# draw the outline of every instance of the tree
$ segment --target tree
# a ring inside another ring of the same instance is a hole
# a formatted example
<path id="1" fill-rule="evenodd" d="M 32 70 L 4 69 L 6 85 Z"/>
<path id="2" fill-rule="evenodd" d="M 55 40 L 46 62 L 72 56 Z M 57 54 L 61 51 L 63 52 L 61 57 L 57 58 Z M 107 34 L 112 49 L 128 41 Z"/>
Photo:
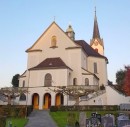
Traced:
<path id="1" fill-rule="evenodd" d="M 113 82 L 109 80 L 108 81 L 108 85 L 113 85 Z"/>
<path id="2" fill-rule="evenodd" d="M 11 100 L 16 99 L 14 98 L 18 97 L 24 93 L 25 93 L 29 92 L 27 90 L 27 88 L 21 88 L 11 87 L 7 87 L 5 88 L 1 88 L 0 91 L 0 95 L 5 98 L 6 101 L 7 99 L 8 105 L 11 105 Z"/>
<path id="3" fill-rule="evenodd" d="M 98 91 L 99 88 L 98 85 L 91 85 L 87 86 L 79 85 L 80 86 L 76 85 L 78 86 L 66 86 L 68 87 L 64 86 L 58 86 L 54 87 L 54 89 L 48 87 L 48 89 L 49 89 L 55 92 L 56 93 L 61 93 L 65 95 L 68 95 L 74 98 L 75 102 L 75 105 L 79 105 L 80 101 L 79 103 L 79 98 L 83 96 L 86 96 L 91 93 Z"/>
<path id="4" fill-rule="evenodd" d="M 21 75 L 17 74 L 15 75 L 14 75 L 12 79 L 12 83 L 13 87 L 19 87 L 19 76 Z"/>
<path id="5" fill-rule="evenodd" d="M 121 70 L 117 71 L 116 76 L 116 82 L 117 84 L 122 86 L 124 83 L 125 74 L 126 70 L 119 69 Z"/>
<path id="6" fill-rule="evenodd" d="M 123 89 L 126 94 L 126 95 L 130 96 L 130 66 L 125 67 L 126 69 L 125 76 L 124 80 Z"/>

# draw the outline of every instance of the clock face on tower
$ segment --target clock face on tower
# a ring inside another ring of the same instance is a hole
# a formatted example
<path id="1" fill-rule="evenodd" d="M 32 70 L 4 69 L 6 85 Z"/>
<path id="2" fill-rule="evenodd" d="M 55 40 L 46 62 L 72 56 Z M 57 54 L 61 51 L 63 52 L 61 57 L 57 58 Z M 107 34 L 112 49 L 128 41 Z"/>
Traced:
<path id="1" fill-rule="evenodd" d="M 96 46 L 98 45 L 98 41 L 96 39 L 94 42 L 95 47 Z"/>

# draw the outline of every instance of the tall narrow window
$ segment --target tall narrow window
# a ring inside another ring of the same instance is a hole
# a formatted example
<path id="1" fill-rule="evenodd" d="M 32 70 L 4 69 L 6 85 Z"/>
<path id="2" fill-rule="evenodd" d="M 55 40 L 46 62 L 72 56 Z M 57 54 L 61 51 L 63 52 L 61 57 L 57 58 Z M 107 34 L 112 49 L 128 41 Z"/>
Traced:
<path id="1" fill-rule="evenodd" d="M 23 87 L 25 87 L 25 80 L 23 80 Z"/>
<path id="2" fill-rule="evenodd" d="M 97 73 L 97 64 L 98 63 L 94 62 L 94 73 Z"/>
<path id="3" fill-rule="evenodd" d="M 74 78 L 73 81 L 73 85 L 77 85 L 77 78 Z"/>
<path id="4" fill-rule="evenodd" d="M 51 39 L 51 47 L 56 47 L 56 43 L 57 41 L 56 36 L 52 36 Z"/>
<path id="5" fill-rule="evenodd" d="M 85 85 L 87 85 L 88 87 L 89 83 L 89 79 L 87 78 L 85 78 Z"/>
<path id="6" fill-rule="evenodd" d="M 51 74 L 47 73 L 45 76 L 44 85 L 48 87 L 51 86 L 52 86 L 52 78 Z"/>

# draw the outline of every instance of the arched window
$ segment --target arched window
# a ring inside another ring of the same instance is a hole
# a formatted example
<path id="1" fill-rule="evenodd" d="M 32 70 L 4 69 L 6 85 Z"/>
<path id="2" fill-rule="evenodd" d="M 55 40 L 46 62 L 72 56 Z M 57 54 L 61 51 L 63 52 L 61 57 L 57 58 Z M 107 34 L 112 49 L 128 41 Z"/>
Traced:
<path id="1" fill-rule="evenodd" d="M 51 74 L 47 73 L 45 76 L 44 85 L 48 87 L 51 86 L 52 86 L 52 78 Z"/>
<path id="2" fill-rule="evenodd" d="M 57 40 L 56 36 L 52 36 L 51 39 L 51 47 L 56 47 L 56 44 Z"/>
<path id="3" fill-rule="evenodd" d="M 97 64 L 98 63 L 94 62 L 94 73 L 97 73 Z"/>
<path id="4" fill-rule="evenodd" d="M 26 100 L 26 96 L 23 92 L 20 96 L 19 101 L 25 101 Z"/>
<path id="5" fill-rule="evenodd" d="M 74 78 L 73 81 L 73 85 L 77 85 L 77 78 Z"/>
<path id="6" fill-rule="evenodd" d="M 25 80 L 23 80 L 23 87 L 25 87 Z"/>
<path id="7" fill-rule="evenodd" d="M 85 85 L 87 85 L 88 87 L 89 83 L 89 79 L 87 78 L 85 78 Z"/>

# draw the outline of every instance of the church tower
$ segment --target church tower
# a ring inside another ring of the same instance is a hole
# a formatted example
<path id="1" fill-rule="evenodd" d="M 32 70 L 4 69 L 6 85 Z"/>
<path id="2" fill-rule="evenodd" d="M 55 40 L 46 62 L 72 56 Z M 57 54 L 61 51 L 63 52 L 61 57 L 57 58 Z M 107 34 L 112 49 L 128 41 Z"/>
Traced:
<path id="1" fill-rule="evenodd" d="M 75 40 L 75 33 L 71 25 L 69 25 L 66 31 L 66 34 L 73 40 Z"/>
<path id="2" fill-rule="evenodd" d="M 99 54 L 104 55 L 104 46 L 103 39 L 100 38 L 100 34 L 98 26 L 97 18 L 96 13 L 96 7 L 95 9 L 95 13 L 94 22 L 93 35 L 92 39 L 90 41 L 90 46 L 99 53 Z"/>

